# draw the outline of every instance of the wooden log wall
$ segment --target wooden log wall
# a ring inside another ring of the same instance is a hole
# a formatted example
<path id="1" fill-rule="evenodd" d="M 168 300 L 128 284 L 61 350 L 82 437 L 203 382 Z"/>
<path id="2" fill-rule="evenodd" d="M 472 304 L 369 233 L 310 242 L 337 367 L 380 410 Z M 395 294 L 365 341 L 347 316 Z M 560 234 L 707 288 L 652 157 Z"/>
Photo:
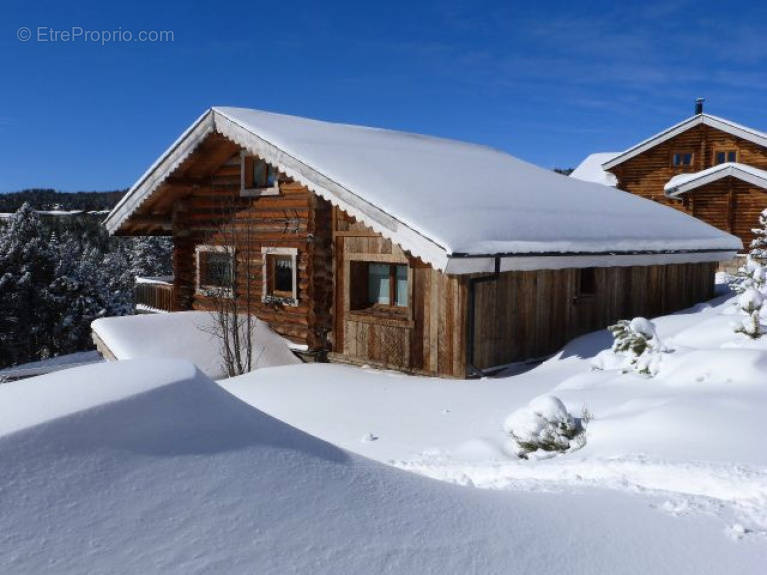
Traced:
<path id="1" fill-rule="evenodd" d="M 578 335 L 606 327 L 619 319 L 639 316 L 652 317 L 676 311 L 713 297 L 715 263 L 595 268 L 596 289 L 594 295 L 579 297 L 577 291 L 579 271 L 575 269 L 504 272 L 496 280 L 475 284 L 474 366 L 483 369 L 550 354 Z"/>
<path id="2" fill-rule="evenodd" d="M 238 152 L 208 178 L 209 184 L 197 185 L 190 193 L 176 200 L 173 224 L 174 240 L 173 260 L 176 291 L 176 305 L 178 309 L 212 309 L 210 299 L 196 292 L 196 245 L 236 246 L 238 293 L 243 295 L 250 291 L 250 306 L 257 317 L 269 323 L 274 330 L 296 342 L 306 344 L 311 348 L 323 347 L 325 335 L 331 328 L 332 272 L 330 216 L 331 206 L 303 186 L 283 177 L 279 182 L 280 195 L 253 197 L 240 197 L 240 161 Z M 297 248 L 297 306 L 263 303 L 262 247 Z"/>
<path id="3" fill-rule="evenodd" d="M 753 236 L 751 228 L 758 226 L 758 214 L 767 207 L 767 191 L 733 178 L 726 178 L 685 194 L 677 199 L 665 198 L 664 186 L 673 176 L 683 173 L 700 171 L 715 165 L 715 152 L 720 151 L 737 150 L 737 162 L 767 170 L 767 149 L 751 142 L 701 124 L 621 164 L 612 170 L 618 178 L 619 188 L 680 210 L 739 237 L 747 250 Z M 672 155 L 678 153 L 690 152 L 694 154 L 693 164 L 688 168 L 672 167 Z"/>
<path id="4" fill-rule="evenodd" d="M 744 249 L 748 250 L 750 243 L 754 238 L 752 229 L 759 226 L 759 215 L 767 206 L 767 190 L 752 185 L 735 178 L 729 177 L 711 183 L 688 193 L 690 211 L 692 215 L 718 228 L 738 236 L 744 244 Z"/>
<path id="5" fill-rule="evenodd" d="M 767 169 L 767 150 L 747 140 L 741 139 L 706 125 L 698 125 L 622 163 L 611 170 L 618 177 L 618 188 L 687 212 L 682 200 L 667 199 L 664 194 L 664 186 L 675 175 L 703 170 L 714 165 L 714 153 L 719 150 L 737 150 L 737 162 L 754 166 L 761 169 Z M 693 153 L 693 163 L 689 168 L 673 167 L 672 162 L 673 153 Z"/>

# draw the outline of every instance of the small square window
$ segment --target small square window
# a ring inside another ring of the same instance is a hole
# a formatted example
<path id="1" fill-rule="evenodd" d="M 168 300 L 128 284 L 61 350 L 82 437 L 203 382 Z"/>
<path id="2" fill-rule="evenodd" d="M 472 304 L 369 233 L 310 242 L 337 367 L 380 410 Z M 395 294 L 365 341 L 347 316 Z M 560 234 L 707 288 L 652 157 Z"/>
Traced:
<path id="1" fill-rule="evenodd" d="M 293 259 L 291 255 L 267 254 L 267 263 L 268 285 L 267 291 L 268 295 L 280 297 L 293 297 Z"/>
<path id="2" fill-rule="evenodd" d="M 673 156 L 672 162 L 675 167 L 688 167 L 692 165 L 693 158 L 693 154 L 689 152 L 682 153 L 675 153 Z"/>
<path id="3" fill-rule="evenodd" d="M 279 303 L 297 306 L 297 248 L 262 248 L 263 260 L 263 301 L 267 303 Z"/>
<path id="4" fill-rule="evenodd" d="M 245 196 L 249 192 L 253 195 L 275 195 L 279 193 L 278 178 L 278 170 L 272 165 L 257 157 L 243 154 L 241 158 L 241 191 Z"/>
<path id="5" fill-rule="evenodd" d="M 715 152 L 715 164 L 721 164 L 727 162 L 737 162 L 737 150 L 723 150 Z"/>
<path id="6" fill-rule="evenodd" d="M 225 246 L 197 246 L 196 251 L 197 281 L 197 292 L 206 295 L 220 295 L 225 294 L 231 297 L 234 281 L 234 253 L 232 249 Z"/>
<path id="7" fill-rule="evenodd" d="M 408 266 L 403 264 L 378 263 L 359 261 L 350 263 L 350 303 L 353 310 L 396 308 L 407 309 L 409 300 Z"/>

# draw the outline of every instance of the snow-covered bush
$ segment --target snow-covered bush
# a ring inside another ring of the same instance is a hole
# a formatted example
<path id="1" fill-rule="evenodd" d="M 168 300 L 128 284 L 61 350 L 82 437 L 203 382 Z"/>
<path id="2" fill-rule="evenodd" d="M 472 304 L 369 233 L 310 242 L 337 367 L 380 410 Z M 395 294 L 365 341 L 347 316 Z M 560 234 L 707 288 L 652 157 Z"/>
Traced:
<path id="1" fill-rule="evenodd" d="M 614 339 L 610 352 L 618 362 L 612 362 L 625 372 L 631 370 L 644 375 L 653 376 L 657 374 L 662 355 L 667 350 L 657 333 L 654 324 L 648 319 L 641 317 L 637 317 L 631 320 L 621 320 L 608 328 Z M 593 366 L 599 369 L 605 368 L 605 359 L 599 356 Z"/>
<path id="2" fill-rule="evenodd" d="M 749 287 L 738 296 L 737 303 L 739 308 L 746 316 L 740 323 L 736 324 L 735 333 L 742 333 L 754 339 L 759 338 L 763 333 L 760 320 L 760 314 L 764 301 L 764 297 L 760 291 L 754 287 Z"/>
<path id="3" fill-rule="evenodd" d="M 575 418 L 569 413 L 561 400 L 553 396 L 545 395 L 534 399 L 526 406 L 516 410 L 507 417 L 504 423 L 504 429 L 514 440 L 516 454 L 521 458 L 527 459 L 529 454 L 541 450 L 547 452 L 565 452 L 571 449 L 582 447 L 585 443 L 585 429 L 583 419 Z"/>

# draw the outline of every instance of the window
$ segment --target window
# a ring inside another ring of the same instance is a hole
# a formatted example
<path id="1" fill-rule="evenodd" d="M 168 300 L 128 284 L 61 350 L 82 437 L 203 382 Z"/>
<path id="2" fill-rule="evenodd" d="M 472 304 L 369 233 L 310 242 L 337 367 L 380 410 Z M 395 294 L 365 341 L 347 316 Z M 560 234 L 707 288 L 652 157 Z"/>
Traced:
<path id="1" fill-rule="evenodd" d="M 359 261 L 352 261 L 350 265 L 350 309 L 355 310 L 388 310 L 393 311 L 404 310 L 408 307 L 409 295 L 409 289 L 408 266 L 403 264 L 378 263 Z"/>
<path id="2" fill-rule="evenodd" d="M 715 159 L 714 163 L 717 165 L 727 162 L 737 162 L 737 150 L 720 150 L 715 152 Z"/>
<path id="3" fill-rule="evenodd" d="M 592 296 L 596 294 L 596 277 L 595 268 L 582 268 L 578 270 L 578 287 L 577 296 L 580 297 Z"/>
<path id="4" fill-rule="evenodd" d="M 275 195 L 279 193 L 278 178 L 278 172 L 276 168 L 257 157 L 248 155 L 243 152 L 241 156 L 241 195 Z"/>
<path id="5" fill-rule="evenodd" d="M 297 295 L 297 248 L 281 248 L 263 247 L 262 251 L 263 259 L 263 289 L 262 300 L 267 303 L 280 303 L 294 306 L 298 304 Z"/>
<path id="6" fill-rule="evenodd" d="M 225 295 L 231 298 L 234 279 L 234 252 L 230 247 L 224 246 L 202 245 L 196 247 L 196 266 L 197 292 L 206 295 Z"/>
<path id="7" fill-rule="evenodd" d="M 673 153 L 672 163 L 674 167 L 690 167 L 692 164 L 694 156 L 692 152 L 683 152 L 679 153 Z"/>

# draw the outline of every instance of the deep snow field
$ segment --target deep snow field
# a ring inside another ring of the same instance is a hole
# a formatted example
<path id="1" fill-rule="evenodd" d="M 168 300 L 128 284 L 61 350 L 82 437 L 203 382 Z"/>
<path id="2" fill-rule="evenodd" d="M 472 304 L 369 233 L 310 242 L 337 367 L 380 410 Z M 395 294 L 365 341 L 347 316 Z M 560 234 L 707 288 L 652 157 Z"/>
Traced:
<path id="1" fill-rule="evenodd" d="M 767 341 L 753 341 L 733 333 L 734 307 L 722 298 L 654 322 L 669 352 L 663 354 L 658 375 L 652 378 L 614 370 L 593 370 L 594 357 L 611 345 L 609 333 L 597 332 L 575 340 L 553 358 L 512 375 L 471 381 L 443 380 L 338 365 L 296 364 L 268 368 L 216 383 L 189 362 L 177 359 L 140 359 L 100 363 L 0 385 L 0 573 L 653 573 L 763 573 L 767 564 L 767 451 L 762 443 L 767 397 Z M 592 415 L 584 448 L 549 458 L 522 460 L 514 454 L 502 424 L 508 414 L 544 393 L 558 396 L 575 415 L 585 407 Z"/>
<path id="2" fill-rule="evenodd" d="M 269 414 L 350 451 L 430 477 L 469 486 L 527 492 L 573 492 L 587 486 L 613 489 L 626 493 L 644 493 L 660 499 L 647 503 L 663 514 L 719 517 L 722 535 L 767 546 L 767 446 L 763 442 L 767 403 L 767 337 L 754 341 L 731 329 L 737 318 L 732 299 L 726 296 L 653 322 L 670 353 L 663 354 L 658 375 L 652 378 L 619 370 L 594 370 L 595 356 L 609 348 L 613 338 L 604 330 L 574 340 L 560 352 L 541 364 L 516 375 L 470 381 L 412 377 L 396 373 L 337 365 L 301 365 L 263 370 L 221 382 L 225 389 Z M 577 416 L 585 407 L 594 419 L 588 424 L 586 445 L 580 450 L 535 461 L 516 458 L 509 436 L 502 430 L 505 416 L 543 393 L 557 396 Z"/>

